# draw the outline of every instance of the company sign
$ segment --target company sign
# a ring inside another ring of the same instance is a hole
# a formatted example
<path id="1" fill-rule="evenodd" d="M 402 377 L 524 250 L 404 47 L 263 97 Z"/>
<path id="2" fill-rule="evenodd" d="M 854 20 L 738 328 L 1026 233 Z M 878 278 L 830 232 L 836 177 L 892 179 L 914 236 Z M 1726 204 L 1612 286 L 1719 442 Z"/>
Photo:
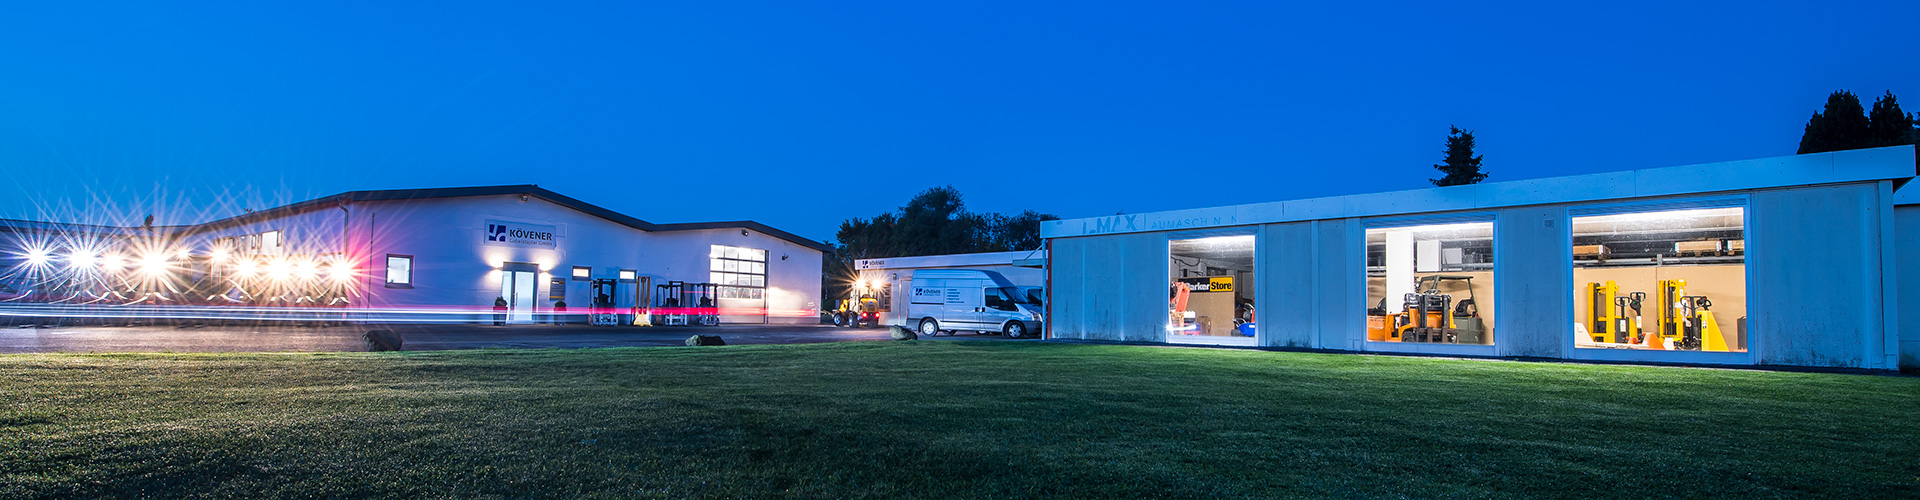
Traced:
<path id="1" fill-rule="evenodd" d="M 1179 278 L 1178 281 L 1189 285 L 1190 291 L 1194 293 L 1211 292 L 1230 292 L 1234 291 L 1234 277 L 1198 277 L 1196 278 Z"/>
<path id="2" fill-rule="evenodd" d="M 544 248 L 552 249 L 557 248 L 557 226 L 489 219 L 485 221 L 484 244 L 491 245 Z"/>
<path id="3" fill-rule="evenodd" d="M 959 288 L 930 287 L 912 287 L 909 304 L 960 304 L 964 302 Z"/>

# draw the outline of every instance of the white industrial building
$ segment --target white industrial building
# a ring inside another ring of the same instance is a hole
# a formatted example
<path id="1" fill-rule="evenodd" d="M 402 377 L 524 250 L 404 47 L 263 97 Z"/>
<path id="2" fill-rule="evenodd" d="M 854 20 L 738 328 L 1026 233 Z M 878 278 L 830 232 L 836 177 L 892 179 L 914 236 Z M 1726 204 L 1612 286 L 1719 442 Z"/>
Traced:
<path id="1" fill-rule="evenodd" d="M 822 259 L 828 246 L 752 221 L 669 224 L 650 223 L 531 185 L 349 192 L 195 225 L 125 230 L 126 236 L 91 242 L 68 238 L 26 243 L 40 247 L 21 252 L 34 278 L 38 299 L 22 303 L 98 305 L 115 301 L 153 306 L 152 314 L 172 314 L 165 306 L 193 307 L 197 314 L 221 316 L 223 311 L 246 306 L 264 315 L 295 307 L 336 309 L 349 318 L 358 311 L 368 320 L 545 322 L 557 319 L 581 320 L 591 305 L 610 315 L 607 323 L 642 324 L 658 305 L 701 309 L 704 319 L 721 323 L 818 323 Z M 104 276 L 99 286 L 73 285 Z"/>
<path id="2" fill-rule="evenodd" d="M 1041 228 L 1049 250 L 1047 334 L 1054 339 L 1233 345 L 1348 351 L 1608 361 L 1891 369 L 1920 366 L 1920 196 L 1902 188 L 1916 175 L 1915 147 L 1902 146 L 1585 175 L 1045 222 Z"/>
<path id="3" fill-rule="evenodd" d="M 908 294 L 894 292 L 909 290 L 915 270 L 955 270 L 959 269 L 993 271 L 1005 277 L 1015 285 L 1027 289 L 1022 292 L 1039 295 L 1020 299 L 1044 304 L 1045 251 L 1021 251 L 954 254 L 855 260 L 857 278 L 850 291 L 858 299 L 873 298 L 878 309 L 879 324 L 912 327 L 904 313 L 909 310 Z"/>

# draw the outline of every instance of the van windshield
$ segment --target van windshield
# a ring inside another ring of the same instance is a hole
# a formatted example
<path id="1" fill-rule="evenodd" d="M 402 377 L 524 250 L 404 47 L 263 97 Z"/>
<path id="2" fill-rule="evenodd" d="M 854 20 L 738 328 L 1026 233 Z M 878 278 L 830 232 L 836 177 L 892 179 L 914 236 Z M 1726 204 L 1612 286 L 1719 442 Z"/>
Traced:
<path id="1" fill-rule="evenodd" d="M 1040 305 L 1037 297 L 1030 295 L 1031 290 L 1024 291 L 1017 287 L 1001 287 L 1002 291 L 1014 302 L 1023 304 Z"/>

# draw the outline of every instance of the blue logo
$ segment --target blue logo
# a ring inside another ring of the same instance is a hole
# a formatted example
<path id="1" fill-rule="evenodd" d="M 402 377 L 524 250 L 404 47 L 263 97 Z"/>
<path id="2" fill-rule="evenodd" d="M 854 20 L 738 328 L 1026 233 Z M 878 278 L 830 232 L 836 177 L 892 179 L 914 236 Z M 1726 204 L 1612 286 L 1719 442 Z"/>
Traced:
<path id="1" fill-rule="evenodd" d="M 488 224 L 487 241 L 496 242 L 506 242 L 508 227 L 504 225 Z"/>

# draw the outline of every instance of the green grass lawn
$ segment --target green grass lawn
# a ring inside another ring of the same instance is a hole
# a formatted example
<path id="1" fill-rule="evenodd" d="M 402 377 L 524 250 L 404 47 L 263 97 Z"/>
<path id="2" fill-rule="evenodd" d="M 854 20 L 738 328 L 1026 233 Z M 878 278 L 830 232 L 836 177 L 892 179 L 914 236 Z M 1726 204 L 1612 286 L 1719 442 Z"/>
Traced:
<path id="1" fill-rule="evenodd" d="M 866 342 L 816 345 L 386 353 L 271 354 L 0 355 L 0 498 L 128 496 L 225 497 L 1034 497 L 1562 497 L 1882 498 L 1920 496 L 1920 378 L 1435 359 L 1226 350 L 998 342 Z"/>

